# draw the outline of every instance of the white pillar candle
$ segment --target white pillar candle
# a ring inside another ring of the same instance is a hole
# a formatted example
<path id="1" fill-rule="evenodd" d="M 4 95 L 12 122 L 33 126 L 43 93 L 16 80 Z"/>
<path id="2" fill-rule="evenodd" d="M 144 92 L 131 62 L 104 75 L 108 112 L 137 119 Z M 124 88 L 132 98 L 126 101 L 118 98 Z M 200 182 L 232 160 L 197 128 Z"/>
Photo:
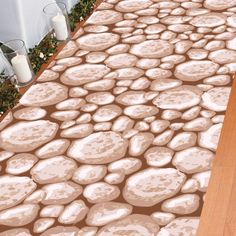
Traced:
<path id="1" fill-rule="evenodd" d="M 32 78 L 32 73 L 29 66 L 27 59 L 25 55 L 16 55 L 11 61 L 13 69 L 17 77 L 18 81 L 18 82 L 22 83 L 26 83 L 30 81 Z"/>
<path id="2" fill-rule="evenodd" d="M 58 40 L 62 41 L 67 39 L 68 37 L 68 30 L 65 16 L 60 14 L 57 15 L 52 18 L 52 22 L 53 26 L 56 36 L 57 40 Z"/>

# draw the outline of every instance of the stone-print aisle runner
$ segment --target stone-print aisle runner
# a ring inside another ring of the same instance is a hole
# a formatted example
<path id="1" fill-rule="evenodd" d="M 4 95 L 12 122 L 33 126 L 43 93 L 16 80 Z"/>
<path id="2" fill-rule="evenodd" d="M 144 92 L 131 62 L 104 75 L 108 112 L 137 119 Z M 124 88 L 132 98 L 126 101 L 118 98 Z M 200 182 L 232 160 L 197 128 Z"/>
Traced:
<path id="1" fill-rule="evenodd" d="M 236 2 L 231 0 L 170 0 L 106 0 L 88 20 L 86 24 L 77 34 L 77 38 L 69 42 L 56 59 L 21 99 L 20 104 L 0 123 L 0 155 L 1 165 L 0 188 L 0 236 L 40 235 L 69 236 L 81 235 L 86 236 L 129 236 L 133 235 L 150 236 L 194 236 L 196 232 L 213 161 L 232 83 L 232 74 L 236 69 L 236 14 Z"/>

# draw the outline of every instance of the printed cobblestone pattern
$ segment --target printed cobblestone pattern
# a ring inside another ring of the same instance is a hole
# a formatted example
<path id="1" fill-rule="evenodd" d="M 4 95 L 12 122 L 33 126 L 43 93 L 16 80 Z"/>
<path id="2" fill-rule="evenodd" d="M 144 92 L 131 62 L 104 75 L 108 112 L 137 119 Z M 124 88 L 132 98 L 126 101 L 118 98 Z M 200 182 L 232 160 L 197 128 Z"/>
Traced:
<path id="1" fill-rule="evenodd" d="M 236 70 L 236 2 L 231 0 L 105 0 L 88 20 L 84 26 L 60 53 L 22 98 L 19 105 L 0 123 L 0 191 L 0 236 L 28 236 L 32 235 L 75 236 L 194 236 L 196 233 L 221 129 L 232 83 L 232 75 Z"/>

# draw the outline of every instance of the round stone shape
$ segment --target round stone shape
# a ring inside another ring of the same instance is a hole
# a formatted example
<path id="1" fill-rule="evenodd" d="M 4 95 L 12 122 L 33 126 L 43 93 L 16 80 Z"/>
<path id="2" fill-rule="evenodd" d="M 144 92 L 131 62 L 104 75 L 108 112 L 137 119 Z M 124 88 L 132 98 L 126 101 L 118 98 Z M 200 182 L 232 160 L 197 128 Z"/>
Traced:
<path id="1" fill-rule="evenodd" d="M 177 218 L 169 223 L 169 224 L 162 228 L 158 234 L 158 236 L 175 235 L 191 236 L 195 236 L 197 233 L 197 231 L 199 223 L 199 218 L 195 217 L 179 217 L 181 218 Z"/>
<path id="2" fill-rule="evenodd" d="M 204 2 L 204 6 L 209 9 L 214 10 L 222 10 L 236 6 L 236 2 L 235 2 L 231 0 L 216 0 L 218 1 L 212 0 L 207 0 Z"/>
<path id="3" fill-rule="evenodd" d="M 13 229 L 5 231 L 1 233 L 0 232 L 0 236 L 32 236 L 32 235 L 28 229 L 24 228 L 15 228 L 17 229 Z"/>
<path id="4" fill-rule="evenodd" d="M 42 204 L 46 205 L 59 204 L 67 204 L 69 203 L 78 197 L 83 191 L 82 187 L 79 185 L 71 181 L 66 181 L 68 182 L 62 182 L 45 185 L 42 188 L 43 191 L 45 191 L 46 195 L 44 199 L 42 200 Z"/>
<path id="5" fill-rule="evenodd" d="M 182 132 L 180 133 L 179 133 L 168 143 L 168 147 L 176 151 L 179 151 L 190 147 L 195 145 L 196 143 L 197 137 L 196 133 L 192 132 Z"/>
<path id="6" fill-rule="evenodd" d="M 102 226 L 116 220 L 119 220 L 131 214 L 133 208 L 131 205 L 122 203 L 114 202 L 106 202 L 104 203 L 100 203 L 95 205 L 91 207 L 89 212 L 87 216 L 86 222 L 88 225 L 97 226 Z"/>
<path id="7" fill-rule="evenodd" d="M 51 235 L 56 236 L 67 236 L 78 235 L 79 231 L 79 229 L 77 227 L 73 226 L 68 227 L 60 226 L 55 226 L 57 227 L 53 227 L 49 229 L 40 235 L 41 236 L 50 236 L 48 235 L 53 236 Z"/>
<path id="8" fill-rule="evenodd" d="M 198 140 L 199 146 L 215 151 L 216 151 L 218 144 L 222 127 L 222 123 L 220 123 L 212 126 L 207 130 L 199 133 Z"/>
<path id="9" fill-rule="evenodd" d="M 223 64 L 230 63 L 234 63 L 236 59 L 236 51 L 234 50 L 225 49 L 221 49 L 221 50 L 214 51 L 209 54 L 209 59 L 215 62 L 216 63 Z"/>
<path id="10" fill-rule="evenodd" d="M 211 28 L 212 27 L 216 27 L 222 25 L 226 22 L 226 16 L 220 13 L 208 13 L 206 14 L 205 14 L 197 16 L 190 21 L 190 25 L 191 24 L 197 27 L 207 27 Z"/>
<path id="11" fill-rule="evenodd" d="M 63 83 L 67 85 L 74 85 L 72 86 L 82 85 L 87 83 L 96 81 L 101 79 L 107 74 L 110 72 L 110 69 L 104 65 L 100 64 L 84 64 L 82 65 L 81 65 L 73 67 L 70 68 L 65 71 L 60 78 Z"/>
<path id="12" fill-rule="evenodd" d="M 105 166 L 103 165 L 82 165 L 75 171 L 74 171 L 72 179 L 79 184 L 90 184 L 96 182 L 100 180 L 106 175 L 107 171 Z"/>
<path id="13" fill-rule="evenodd" d="M 33 120 L 37 120 L 43 118 L 47 114 L 46 110 L 42 109 L 43 108 L 33 107 L 26 107 L 28 108 L 24 108 L 19 110 L 15 112 L 14 111 L 14 116 L 16 119 L 32 121 Z"/>
<path id="14" fill-rule="evenodd" d="M 133 105 L 137 105 L 146 103 L 148 101 L 145 96 L 145 92 L 139 91 L 128 91 L 123 93 L 116 98 L 116 102 L 123 105 L 128 106 Z"/>
<path id="15" fill-rule="evenodd" d="M 18 204 L 22 201 L 28 196 L 35 190 L 37 186 L 33 181 L 33 180 L 27 177 L 5 175 L 4 175 L 0 177 L 0 190 L 1 188 L 0 195 L 0 210 L 3 210 L 14 206 Z"/>
<path id="16" fill-rule="evenodd" d="M 127 0 L 125 1 L 121 1 L 117 4 L 115 9 L 118 11 L 123 12 L 128 12 L 128 13 L 140 10 L 147 8 L 151 5 L 153 4 L 153 2 L 149 0 Z"/>
<path id="17" fill-rule="evenodd" d="M 135 66 L 135 65 L 138 60 L 139 59 L 135 56 L 127 53 L 125 53 L 121 54 L 113 55 L 106 59 L 105 63 L 108 67 L 117 69 L 122 68 L 131 67 Z"/>
<path id="18" fill-rule="evenodd" d="M 93 203 L 99 203 L 104 202 L 111 201 L 115 199 L 120 195 L 120 191 L 118 187 L 117 186 L 108 184 L 104 182 L 98 182 L 86 186 L 84 190 L 83 195 L 87 200 L 88 202 Z"/>
<path id="19" fill-rule="evenodd" d="M 186 85 L 182 85 L 184 86 L 179 86 L 179 87 L 164 91 L 153 100 L 153 104 L 162 109 L 168 109 L 183 110 L 194 106 L 200 103 L 201 99 L 201 90 L 197 88 L 194 86 Z"/>
<path id="20" fill-rule="evenodd" d="M 227 107 L 228 102 L 231 90 L 231 88 L 229 87 L 217 87 L 212 89 L 211 89 L 206 92 L 202 95 L 202 106 L 213 111 L 220 112 L 225 111 Z"/>
<path id="21" fill-rule="evenodd" d="M 161 167 L 166 165 L 171 162 L 172 157 L 174 153 L 174 151 L 168 148 L 164 147 L 153 147 L 149 149 L 148 149 L 144 156 L 146 160 L 148 165 L 156 167 Z"/>
<path id="22" fill-rule="evenodd" d="M 91 15 L 87 21 L 88 24 L 103 25 L 108 25 L 116 23 L 122 21 L 123 18 L 121 13 L 116 11 L 110 10 L 104 10 L 102 11 L 96 11 Z"/>
<path id="23" fill-rule="evenodd" d="M 141 119 L 147 117 L 149 117 L 155 115 L 159 112 L 159 109 L 154 106 L 140 105 L 132 105 L 134 106 L 129 106 L 124 109 L 124 114 L 134 119 Z"/>
<path id="24" fill-rule="evenodd" d="M 142 164 L 142 163 L 139 158 L 135 158 L 129 157 L 131 158 L 123 158 L 120 160 L 113 162 L 108 165 L 108 169 L 110 172 L 117 173 L 124 173 L 126 175 L 132 174 L 132 173 L 137 171 L 141 168 Z"/>
<path id="25" fill-rule="evenodd" d="M 123 219 L 113 222 L 107 225 L 100 229 L 100 230 L 97 234 L 97 236 L 105 236 L 109 235 L 122 236 L 127 235 L 148 236 L 154 236 L 159 231 L 159 227 L 156 223 L 150 216 L 138 214 L 135 214 L 128 216 Z"/>
<path id="26" fill-rule="evenodd" d="M 115 105 L 107 105 L 98 109 L 93 116 L 93 120 L 97 122 L 104 122 L 109 121 L 113 119 L 122 114 L 122 110 L 119 106 Z"/>
<path id="27" fill-rule="evenodd" d="M 130 50 L 130 53 L 140 57 L 153 58 L 161 58 L 172 54 L 174 49 L 173 45 L 163 40 L 148 40 L 143 42 L 132 46 Z"/>
<path id="28" fill-rule="evenodd" d="M 150 207 L 155 205 L 164 200 L 173 196 L 178 193 L 184 182 L 186 178 L 184 174 L 172 168 L 161 168 L 163 169 L 155 168 L 149 168 L 144 170 L 143 170 L 134 174 L 127 179 L 125 186 L 123 190 L 123 196 L 126 201 L 131 204 L 135 206 L 144 207 Z"/>
<path id="29" fill-rule="evenodd" d="M 47 70 L 43 70 L 45 71 L 38 77 L 37 81 L 39 82 L 43 82 L 56 80 L 59 76 L 59 73 L 55 72 L 51 70 L 45 69 Z"/>
<path id="30" fill-rule="evenodd" d="M 24 105 L 25 106 L 31 106 L 36 107 L 41 106 L 39 107 L 53 105 L 64 100 L 68 97 L 68 88 L 58 83 L 54 82 L 47 82 L 43 83 L 37 84 L 31 86 L 26 92 L 20 100 L 20 104 Z"/>
<path id="31" fill-rule="evenodd" d="M 54 138 L 58 129 L 58 124 L 45 120 L 39 120 L 37 121 L 23 122 L 19 122 L 7 128 L 0 133 L 0 147 L 6 150 L 14 152 L 26 152 L 31 151 L 40 146 L 43 144 L 48 142 Z"/>
<path id="32" fill-rule="evenodd" d="M 214 75 L 219 68 L 219 65 L 211 61 L 205 60 L 200 61 L 196 61 L 192 60 L 178 65 L 176 68 L 175 72 L 175 76 L 179 79 L 184 81 L 188 81 L 193 82 L 198 81 L 207 77 Z"/>
<path id="33" fill-rule="evenodd" d="M 77 167 L 75 161 L 69 158 L 67 158 L 63 156 L 56 156 L 58 157 L 54 157 L 39 161 L 31 170 L 30 172 L 32 176 L 32 177 L 36 182 L 40 184 L 57 183 L 57 182 L 69 180 L 72 176 L 73 173 Z"/>
<path id="34" fill-rule="evenodd" d="M 96 34 L 92 33 L 81 37 L 77 40 L 77 42 L 80 48 L 81 49 L 89 51 L 102 51 L 118 43 L 120 38 L 119 35 L 111 33 L 102 33 Z"/>
<path id="35" fill-rule="evenodd" d="M 69 146 L 70 143 L 69 140 L 63 139 L 56 139 L 46 144 L 36 151 L 35 153 L 38 157 L 42 159 L 52 157 L 54 156 L 63 154 Z"/>
<path id="36" fill-rule="evenodd" d="M 17 227 L 26 225 L 32 222 L 36 217 L 40 208 L 39 207 L 38 205 L 34 204 L 21 204 L 23 205 L 19 205 L 10 209 L 5 210 L 0 212 L 0 225 L 4 225 L 8 226 Z"/>
<path id="37" fill-rule="evenodd" d="M 167 79 L 155 79 L 151 84 L 150 89 L 154 91 L 162 91 L 173 88 L 177 87 L 181 85 L 182 85 L 182 81 L 180 80 L 173 79 L 169 79 L 165 78 Z"/>
<path id="38" fill-rule="evenodd" d="M 68 151 L 68 156 L 69 156 L 75 159 L 79 162 L 89 164 L 103 164 L 112 162 L 121 158 L 125 155 L 128 145 L 128 141 L 122 138 L 120 134 L 112 131 L 102 132 L 94 133 L 82 139 L 77 140 L 73 142 Z"/>
<path id="39" fill-rule="evenodd" d="M 35 156 L 29 153 L 22 153 L 17 155 L 16 155 L 12 157 L 7 161 L 7 165 L 6 169 L 5 169 L 8 174 L 18 175 L 26 172 L 31 169 L 38 160 L 39 159 Z"/>
<path id="40" fill-rule="evenodd" d="M 163 211 L 173 213 L 182 215 L 189 214 L 190 214 L 196 211 L 199 207 L 200 197 L 196 194 L 184 194 L 164 201 L 161 207 Z"/>
<path id="41" fill-rule="evenodd" d="M 193 147 L 186 149 L 176 153 L 174 157 L 172 162 L 175 167 L 182 172 L 189 174 L 200 172 L 211 169 L 214 156 L 213 152 L 209 151 L 209 150 L 198 147 Z"/>

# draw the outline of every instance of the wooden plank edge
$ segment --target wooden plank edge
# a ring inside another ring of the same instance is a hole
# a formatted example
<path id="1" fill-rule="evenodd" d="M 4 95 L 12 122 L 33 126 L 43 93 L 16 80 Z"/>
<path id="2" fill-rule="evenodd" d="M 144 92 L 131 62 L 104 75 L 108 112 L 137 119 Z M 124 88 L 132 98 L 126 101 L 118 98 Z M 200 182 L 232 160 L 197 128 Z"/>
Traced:
<path id="1" fill-rule="evenodd" d="M 231 91 L 223 125 L 216 153 L 215 159 L 213 163 L 212 172 L 207 191 L 198 229 L 197 236 L 224 236 L 222 235 L 232 236 L 232 234 L 224 234 L 226 224 L 227 224 L 228 211 L 230 207 L 230 202 L 233 187 L 235 183 L 236 167 L 236 99 L 236 82 L 234 79 Z M 236 202 L 236 194 L 234 197 L 235 204 Z M 236 73 L 234 77 L 236 80 Z"/>

